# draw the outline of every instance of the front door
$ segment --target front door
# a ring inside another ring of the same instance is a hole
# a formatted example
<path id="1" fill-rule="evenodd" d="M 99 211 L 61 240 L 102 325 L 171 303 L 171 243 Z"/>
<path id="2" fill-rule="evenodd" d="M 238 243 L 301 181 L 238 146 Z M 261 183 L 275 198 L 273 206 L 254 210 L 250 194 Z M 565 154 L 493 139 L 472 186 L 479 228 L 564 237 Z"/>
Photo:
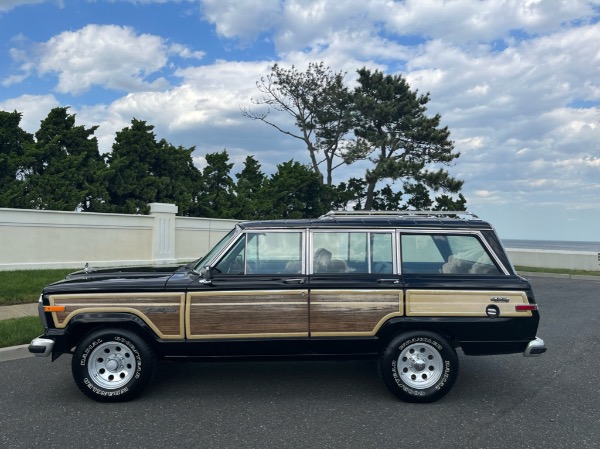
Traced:
<path id="1" fill-rule="evenodd" d="M 308 285 L 305 273 L 304 242 L 304 231 L 253 231 L 241 234 L 239 238 L 212 267 L 210 281 L 200 280 L 192 284 L 187 293 L 186 322 L 186 338 L 190 341 L 208 341 L 228 343 L 232 351 L 250 355 L 256 353 L 280 354 L 302 352 L 306 349 L 309 328 L 308 319 Z"/>

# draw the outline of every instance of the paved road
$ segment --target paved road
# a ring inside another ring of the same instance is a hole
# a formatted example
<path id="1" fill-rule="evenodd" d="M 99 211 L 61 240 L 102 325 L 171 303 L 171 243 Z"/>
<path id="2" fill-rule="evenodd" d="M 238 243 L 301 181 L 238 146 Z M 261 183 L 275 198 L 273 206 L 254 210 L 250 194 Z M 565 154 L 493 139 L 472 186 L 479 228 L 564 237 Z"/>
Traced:
<path id="1" fill-rule="evenodd" d="M 31 358 L 0 363 L 0 447 L 60 447 L 127 448 L 150 447 L 227 448 L 428 448 L 599 448 L 600 441 L 600 281 L 542 278 L 532 278 L 543 318 L 539 333 L 550 350 L 540 358 L 525 358 L 519 355 L 484 357 L 460 357 L 461 372 L 453 390 L 440 402 L 427 405 L 406 404 L 398 401 L 387 391 L 378 377 L 374 363 L 365 361 L 325 362 L 273 362 L 190 364 L 162 364 L 156 380 L 141 398 L 130 403 L 105 405 L 86 399 L 76 388 L 70 376 L 70 356 L 64 356 L 53 364 L 47 359 Z"/>

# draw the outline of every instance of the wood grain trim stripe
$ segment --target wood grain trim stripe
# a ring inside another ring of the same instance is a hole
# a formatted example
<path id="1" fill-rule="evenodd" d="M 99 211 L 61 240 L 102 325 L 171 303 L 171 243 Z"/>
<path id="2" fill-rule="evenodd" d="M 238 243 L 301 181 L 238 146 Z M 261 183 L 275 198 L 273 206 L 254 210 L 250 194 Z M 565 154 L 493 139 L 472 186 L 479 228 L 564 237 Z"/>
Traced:
<path id="1" fill-rule="evenodd" d="M 50 305 L 60 305 L 66 307 L 65 312 L 53 312 L 52 317 L 55 327 L 61 329 L 66 327 L 74 316 L 85 313 L 130 313 L 142 319 L 156 334 L 159 338 L 168 339 L 184 339 L 184 319 L 185 297 L 184 293 L 176 292 L 172 293 L 150 293 L 138 294 L 132 293 L 94 294 L 52 295 L 48 298 Z M 173 312 L 153 312 L 149 310 L 155 308 L 174 308 Z"/>
<path id="2" fill-rule="evenodd" d="M 288 290 L 257 290 L 202 292 L 191 292 L 187 294 L 185 314 L 186 336 L 190 340 L 213 339 L 280 338 L 308 338 L 308 289 L 290 289 Z M 278 313 L 290 320 L 296 315 L 297 321 L 288 321 L 289 332 L 276 332 Z M 227 326 L 227 319 L 235 320 L 240 332 L 231 331 L 233 326 Z M 273 315 L 262 314 L 261 307 L 266 311 L 272 306 L 276 306 L 279 310 L 272 309 Z M 192 321 L 192 313 L 197 314 L 199 310 L 203 311 L 201 321 L 196 318 Z M 258 316 L 265 320 L 260 329 L 258 324 Z M 265 332 L 253 332 L 254 328 Z M 299 332 L 300 328 L 307 330 Z"/>
<path id="3" fill-rule="evenodd" d="M 531 311 L 515 312 L 515 305 L 522 304 L 528 304 L 527 294 L 522 291 L 500 291 L 486 290 L 482 291 L 466 290 L 406 290 L 406 308 L 407 316 L 449 316 L 486 317 L 486 307 L 493 304 L 499 308 L 501 317 L 532 317 Z M 498 297 L 506 298 L 508 302 L 496 302 L 491 300 Z"/>

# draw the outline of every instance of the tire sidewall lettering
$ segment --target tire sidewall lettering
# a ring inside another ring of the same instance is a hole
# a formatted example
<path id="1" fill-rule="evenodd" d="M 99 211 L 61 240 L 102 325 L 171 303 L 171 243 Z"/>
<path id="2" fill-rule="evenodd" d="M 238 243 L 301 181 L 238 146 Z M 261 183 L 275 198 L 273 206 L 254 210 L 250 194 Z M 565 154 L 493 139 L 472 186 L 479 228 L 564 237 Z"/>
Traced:
<path id="1" fill-rule="evenodd" d="M 83 352 L 80 360 L 80 364 L 81 366 L 85 366 L 87 362 L 90 351 L 100 344 L 104 342 L 102 338 L 97 338 L 88 345 Z"/>
<path id="2" fill-rule="evenodd" d="M 139 379 L 142 373 L 142 359 L 140 354 L 138 350 L 134 344 L 127 339 L 119 336 L 114 336 L 114 340 L 119 342 L 129 347 L 129 348 L 133 353 L 136 360 L 136 371 L 134 375 L 134 379 Z"/>

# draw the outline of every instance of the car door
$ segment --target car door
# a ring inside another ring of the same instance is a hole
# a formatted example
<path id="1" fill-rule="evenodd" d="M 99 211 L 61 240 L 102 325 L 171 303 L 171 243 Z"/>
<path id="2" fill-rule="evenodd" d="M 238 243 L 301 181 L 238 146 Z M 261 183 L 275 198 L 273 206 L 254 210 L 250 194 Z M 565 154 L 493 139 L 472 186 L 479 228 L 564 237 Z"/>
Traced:
<path id="1" fill-rule="evenodd" d="M 268 231 L 252 231 L 243 232 L 218 261 L 212 265 L 210 279 L 201 279 L 189 287 L 186 300 L 186 336 L 189 342 L 213 342 L 217 352 L 248 354 L 280 354 L 305 352 L 308 338 L 308 287 L 304 256 L 305 232 L 301 230 Z"/>
<path id="2" fill-rule="evenodd" d="M 394 232 L 390 230 L 314 230 L 310 232 L 309 259 L 310 285 L 310 324 L 311 346 L 316 352 L 361 352 L 359 345 L 364 343 L 364 350 L 368 352 L 371 339 L 386 320 L 403 315 L 403 286 L 397 269 Z"/>

